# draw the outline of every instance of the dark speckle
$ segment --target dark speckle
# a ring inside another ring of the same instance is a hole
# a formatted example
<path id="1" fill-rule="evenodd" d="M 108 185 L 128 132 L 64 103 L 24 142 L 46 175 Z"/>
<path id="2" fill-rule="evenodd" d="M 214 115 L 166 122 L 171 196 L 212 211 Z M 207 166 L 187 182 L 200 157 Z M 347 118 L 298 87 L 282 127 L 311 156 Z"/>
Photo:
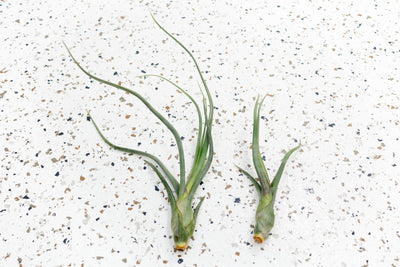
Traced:
<path id="1" fill-rule="evenodd" d="M 183 261 L 183 259 L 178 259 L 177 263 L 178 261 L 178 264 L 181 264 Z"/>
<path id="2" fill-rule="evenodd" d="M 235 198 L 234 203 L 240 203 L 240 198 Z"/>
<path id="3" fill-rule="evenodd" d="M 315 193 L 313 188 L 305 188 L 306 191 L 310 194 L 314 194 Z"/>
<path id="4" fill-rule="evenodd" d="M 59 176 L 59 172 L 56 172 L 55 176 Z"/>
<path id="5" fill-rule="evenodd" d="M 156 185 L 155 187 L 155 191 L 159 191 L 159 189 Z"/>

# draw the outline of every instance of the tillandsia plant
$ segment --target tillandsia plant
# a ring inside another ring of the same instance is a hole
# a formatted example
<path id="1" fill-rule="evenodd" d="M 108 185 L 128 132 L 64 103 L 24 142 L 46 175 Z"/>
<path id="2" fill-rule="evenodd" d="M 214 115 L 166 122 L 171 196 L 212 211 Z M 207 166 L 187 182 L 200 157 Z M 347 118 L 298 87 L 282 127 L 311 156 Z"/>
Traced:
<path id="1" fill-rule="evenodd" d="M 268 174 L 262 160 L 259 148 L 259 123 L 261 106 L 266 96 L 260 100 L 258 96 L 254 109 L 253 135 L 252 146 L 252 153 L 253 161 L 259 181 L 259 182 L 245 170 L 237 166 L 237 168 L 247 176 L 251 180 L 255 187 L 259 197 L 259 203 L 256 212 L 256 222 L 254 232 L 254 239 L 257 243 L 261 243 L 268 238 L 270 232 L 274 224 L 274 204 L 279 183 L 286 163 L 290 156 L 299 148 L 301 144 L 286 153 L 278 170 L 271 184 L 270 182 Z"/>
<path id="2" fill-rule="evenodd" d="M 185 165 L 184 152 L 181 137 L 173 126 L 164 116 L 154 109 L 152 105 L 141 95 L 137 92 L 97 77 L 91 74 L 82 67 L 72 55 L 68 47 L 64 44 L 68 52 L 72 59 L 83 72 L 91 78 L 101 83 L 106 84 L 129 93 L 138 98 L 171 132 L 174 137 L 178 148 L 180 171 L 179 183 L 159 158 L 147 152 L 128 148 L 116 145 L 112 143 L 104 136 L 95 122 L 88 112 L 88 115 L 97 131 L 106 144 L 114 148 L 121 151 L 146 157 L 145 161 L 153 170 L 157 175 L 166 189 L 172 210 L 171 223 L 176 250 L 185 250 L 188 240 L 192 235 L 195 227 L 196 219 L 204 197 L 202 197 L 200 201 L 193 210 L 192 205 L 195 192 L 211 166 L 213 155 L 212 125 L 214 108 L 212 98 L 206 82 L 194 57 L 190 51 L 180 42 L 160 25 L 151 13 L 150 14 L 157 26 L 171 38 L 189 55 L 193 62 L 200 77 L 202 86 L 198 85 L 203 96 L 203 103 L 202 107 L 204 115 L 204 123 L 201 109 L 197 103 L 190 94 L 170 80 L 158 75 L 144 75 L 138 76 L 139 78 L 150 77 L 157 77 L 170 83 L 187 96 L 194 105 L 197 111 L 199 127 L 193 165 L 187 178 L 185 174 Z M 203 92 L 203 88 L 206 94 L 206 98 Z"/>

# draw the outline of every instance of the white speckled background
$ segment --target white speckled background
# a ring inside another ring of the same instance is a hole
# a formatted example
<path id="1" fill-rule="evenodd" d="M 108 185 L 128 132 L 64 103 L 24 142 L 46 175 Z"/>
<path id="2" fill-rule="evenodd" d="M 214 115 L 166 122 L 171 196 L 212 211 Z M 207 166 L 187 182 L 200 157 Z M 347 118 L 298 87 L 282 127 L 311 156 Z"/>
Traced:
<path id="1" fill-rule="evenodd" d="M 399 39 L 400 1 L 175 1 L 47 1 L 1 0 L 0 8 L 0 266 L 356 266 L 400 266 L 400 195 L 399 84 L 400 44 Z M 153 172 L 146 168 L 142 159 L 113 150 L 103 143 L 86 117 L 86 109 L 90 111 L 106 135 L 117 144 L 150 151 L 161 157 L 174 174 L 178 173 L 177 151 L 171 135 L 137 99 L 113 88 L 92 81 L 73 64 L 62 44 L 62 39 L 69 45 L 76 58 L 93 73 L 137 90 L 167 116 L 183 136 L 188 168 L 195 144 L 193 134 L 197 124 L 195 109 L 184 96 L 164 82 L 149 78 L 142 83 L 134 77 L 144 72 L 165 75 L 189 90 L 198 100 L 202 98 L 196 84 L 198 77 L 188 56 L 151 21 L 148 6 L 161 24 L 193 51 L 213 93 L 216 108 L 214 125 L 215 160 L 195 198 L 206 196 L 189 250 L 174 253 L 170 227 L 170 211 L 165 190 Z M 252 110 L 256 95 L 270 93 L 262 109 L 261 148 L 271 175 L 275 172 L 285 152 L 301 139 L 303 146 L 289 161 L 278 191 L 275 226 L 269 240 L 260 246 L 252 241 L 252 233 L 257 197 L 249 181 L 235 169 L 234 163 L 246 167 L 251 161 Z"/>

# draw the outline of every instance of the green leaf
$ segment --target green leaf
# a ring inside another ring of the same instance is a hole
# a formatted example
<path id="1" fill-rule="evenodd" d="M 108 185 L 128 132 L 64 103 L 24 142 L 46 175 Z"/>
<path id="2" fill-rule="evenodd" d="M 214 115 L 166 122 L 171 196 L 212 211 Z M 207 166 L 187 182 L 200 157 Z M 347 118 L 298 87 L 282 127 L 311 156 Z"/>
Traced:
<path id="1" fill-rule="evenodd" d="M 165 179 L 156 167 L 150 162 L 146 160 L 145 161 L 156 173 L 159 178 L 163 184 L 167 191 L 168 197 L 170 201 L 172 209 L 173 208 L 176 206 L 176 200 L 172 191 L 169 185 Z"/>
<path id="2" fill-rule="evenodd" d="M 195 59 L 191 52 L 180 42 L 171 34 L 160 25 L 154 17 L 152 13 L 150 11 L 150 14 L 152 18 L 159 28 L 163 31 L 171 38 L 180 46 L 187 52 L 192 59 L 198 72 L 202 82 L 204 86 L 206 91 L 209 96 L 210 105 L 212 106 L 212 100 L 209 92 L 208 87 L 202 74 L 196 60 Z"/>
<path id="3" fill-rule="evenodd" d="M 259 122 L 260 112 L 261 106 L 265 98 L 265 95 L 263 98 L 260 103 L 259 101 L 259 97 L 258 95 L 254 109 L 254 117 L 253 130 L 252 151 L 253 161 L 258 177 L 260 180 L 261 190 L 263 195 L 265 195 L 269 193 L 270 189 L 270 183 L 267 171 L 266 170 L 262 160 L 259 148 Z"/>
<path id="4" fill-rule="evenodd" d="M 191 101 L 195 106 L 198 115 L 199 125 L 199 132 L 201 132 L 202 128 L 202 117 L 201 112 L 199 106 L 195 100 L 193 98 L 187 91 L 183 89 L 175 83 L 168 79 L 162 76 L 158 75 L 150 74 L 146 74 L 148 75 L 141 75 L 136 77 L 157 77 L 161 79 L 166 81 L 174 86 L 181 92 L 185 94 Z M 199 139 L 197 144 L 199 144 L 200 140 Z"/>
<path id="5" fill-rule="evenodd" d="M 199 156 L 196 160 L 190 175 L 189 174 L 188 180 L 186 186 L 188 191 L 191 192 L 194 184 L 195 184 L 197 180 L 201 181 L 202 177 L 200 177 L 200 174 L 205 165 L 206 160 L 207 156 L 207 153 L 209 149 L 210 144 L 209 139 L 207 134 L 206 132 L 206 136 L 204 140 L 202 140 L 201 146 L 199 150 L 200 150 L 200 154 Z M 208 127 L 206 123 L 205 130 L 206 128 L 207 131 Z M 207 124 L 207 119 L 206 118 L 206 122 Z"/>
<path id="6" fill-rule="evenodd" d="M 201 197 L 200 201 L 194 210 L 193 217 L 195 222 L 196 222 L 198 213 L 203 202 L 204 198 L 205 197 Z"/>
<path id="7" fill-rule="evenodd" d="M 180 167 L 180 182 L 185 182 L 185 167 L 184 152 L 182 142 L 179 135 L 177 131 L 169 121 L 157 111 L 153 108 L 151 104 L 142 96 L 138 93 L 132 90 L 99 78 L 91 74 L 81 67 L 79 63 L 75 59 L 65 43 L 64 44 L 69 54 L 77 66 L 88 76 L 97 81 L 111 86 L 118 89 L 122 90 L 131 94 L 138 98 L 152 113 L 170 130 L 174 137 L 178 147 Z"/>
<path id="8" fill-rule="evenodd" d="M 251 176 L 248 172 L 236 165 L 235 165 L 239 170 L 249 178 L 254 185 L 258 194 L 260 195 L 261 193 L 261 187 L 259 183 L 257 182 L 255 178 Z"/>
<path id="9" fill-rule="evenodd" d="M 213 142 L 211 132 L 211 126 L 212 122 L 206 117 L 204 132 L 204 140 L 202 141 L 202 145 L 201 154 L 197 162 L 196 170 L 191 178 L 188 182 L 187 187 L 189 191 L 189 196 L 193 198 L 196 191 L 198 187 L 211 165 L 213 157 Z M 207 112 L 207 106 L 205 101 L 203 101 L 203 106 L 205 115 Z M 207 161 L 206 159 L 207 156 Z"/>
<path id="10" fill-rule="evenodd" d="M 198 72 L 204 87 L 206 91 L 210 107 L 210 114 L 208 114 L 208 120 L 212 122 L 213 116 L 213 110 L 214 108 L 212 98 L 207 85 L 196 60 L 190 51 L 180 42 L 171 34 L 160 25 L 154 17 L 152 13 L 150 11 L 150 14 L 152 18 L 159 28 L 163 31 L 171 38 L 180 46 L 185 50 L 192 59 Z M 182 197 L 184 193 L 185 184 L 180 181 L 180 186 L 179 197 Z M 211 125 L 207 127 L 210 127 L 210 132 L 212 127 Z M 209 164 L 205 164 L 209 167 L 211 165 Z M 205 114 L 206 120 L 207 118 L 207 114 Z M 212 145 L 212 142 L 209 143 Z"/>
<path id="11" fill-rule="evenodd" d="M 180 91 L 186 95 L 191 101 L 194 104 L 197 111 L 199 124 L 198 129 L 199 127 L 199 133 L 197 139 L 196 149 L 195 154 L 195 158 L 193 166 L 189 175 L 189 177 L 192 177 L 192 175 L 197 164 L 197 161 L 201 153 L 201 135 L 203 127 L 203 124 L 201 112 L 199 106 L 192 96 L 179 86 L 170 80 L 162 76 L 158 75 L 157 75 L 147 74 L 149 75 L 145 75 L 137 76 L 138 77 L 157 77 L 164 80 L 168 82 L 174 86 Z M 207 112 L 204 112 L 204 113 L 206 117 Z"/>
<path id="12" fill-rule="evenodd" d="M 286 163 L 291 155 L 298 149 L 300 148 L 301 144 L 301 142 L 298 146 L 288 151 L 285 155 L 277 172 L 275 176 L 271 185 L 272 193 L 274 201 L 275 199 L 276 193 L 278 186 L 279 183 L 285 167 Z"/>
<path id="13" fill-rule="evenodd" d="M 211 131 L 212 130 L 208 129 L 207 134 L 207 138 L 209 143 L 208 150 L 208 156 L 206 161 L 199 175 L 196 179 L 189 193 L 189 197 L 193 197 L 200 183 L 209 169 L 211 165 L 213 157 L 213 141 L 211 135 Z"/>
<path id="14" fill-rule="evenodd" d="M 162 162 L 155 156 L 146 152 L 123 147 L 115 145 L 108 140 L 103 134 L 98 127 L 94 120 L 91 116 L 89 112 L 88 111 L 88 116 L 89 116 L 96 130 L 103 140 L 106 143 L 113 148 L 121 151 L 138 155 L 147 157 L 151 159 L 159 165 L 160 167 L 166 175 L 168 179 L 171 183 L 176 193 L 179 189 L 179 184 Z"/>

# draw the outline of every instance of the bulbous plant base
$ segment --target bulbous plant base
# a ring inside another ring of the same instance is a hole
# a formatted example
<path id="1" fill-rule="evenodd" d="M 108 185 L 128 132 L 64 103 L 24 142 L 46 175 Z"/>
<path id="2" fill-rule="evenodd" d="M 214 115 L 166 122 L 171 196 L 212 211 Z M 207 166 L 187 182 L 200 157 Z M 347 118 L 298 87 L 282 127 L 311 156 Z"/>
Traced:
<path id="1" fill-rule="evenodd" d="M 176 202 L 176 205 L 172 207 L 172 214 L 171 223 L 172 229 L 174 236 L 175 249 L 183 251 L 187 248 L 188 241 L 194 232 L 195 224 L 199 208 L 204 198 L 203 197 L 197 206 L 193 211 L 192 206 L 191 208 L 192 198 L 184 197 Z"/>
<path id="2" fill-rule="evenodd" d="M 178 250 L 183 251 L 187 248 L 187 244 L 186 242 L 184 243 L 179 243 L 175 244 L 175 249 Z"/>
<path id="3" fill-rule="evenodd" d="M 269 237 L 269 234 L 274 224 L 274 220 L 273 199 L 271 192 L 264 196 L 260 196 L 259 204 L 257 209 L 256 216 L 256 222 L 254 231 L 254 235 L 253 237 L 256 243 L 261 243 Z"/>

